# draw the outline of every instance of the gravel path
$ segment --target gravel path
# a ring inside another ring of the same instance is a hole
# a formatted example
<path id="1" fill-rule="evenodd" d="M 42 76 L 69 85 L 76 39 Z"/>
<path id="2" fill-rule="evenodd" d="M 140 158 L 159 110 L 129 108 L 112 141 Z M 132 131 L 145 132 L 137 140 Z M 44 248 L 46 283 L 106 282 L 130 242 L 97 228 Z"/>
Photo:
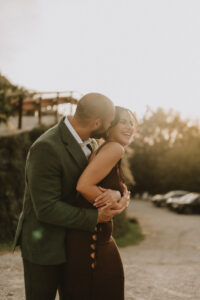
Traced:
<path id="1" fill-rule="evenodd" d="M 161 209 L 153 207 L 151 203 L 144 201 L 135 200 L 129 205 L 129 212 L 139 219 L 143 231 L 146 235 L 146 239 L 136 246 L 130 246 L 125 248 L 121 248 L 120 250 L 124 264 L 126 277 L 126 300 L 183 300 L 187 299 L 200 300 L 200 215 L 178 215 L 163 208 Z M 23 274 L 20 253 L 17 251 L 14 255 L 10 253 L 1 254 L 0 259 L 0 300 L 24 300 L 23 279 Z"/>
<path id="2" fill-rule="evenodd" d="M 143 230 L 146 235 L 146 239 L 137 246 L 131 246 L 121 249 L 122 258 L 125 266 L 126 276 L 126 300 L 183 300 L 187 299 L 200 300 L 200 215 L 179 215 L 169 211 L 165 208 L 156 208 L 150 202 L 136 200 L 130 206 L 130 210 L 139 220 Z"/>

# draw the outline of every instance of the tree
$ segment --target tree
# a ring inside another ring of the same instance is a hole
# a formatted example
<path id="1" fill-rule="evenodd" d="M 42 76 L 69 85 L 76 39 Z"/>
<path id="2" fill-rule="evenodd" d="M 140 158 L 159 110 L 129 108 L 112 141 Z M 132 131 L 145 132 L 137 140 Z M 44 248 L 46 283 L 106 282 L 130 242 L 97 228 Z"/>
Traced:
<path id="1" fill-rule="evenodd" d="M 26 95 L 27 93 L 27 91 L 23 88 L 19 88 L 18 86 L 14 85 L 5 77 L 0 74 L 0 123 L 2 122 L 7 123 L 9 119 L 10 115 L 11 116 L 15 113 L 17 105 L 17 101 L 16 104 L 14 104 L 12 103 L 12 99 L 10 96 L 14 94 L 21 94 Z"/>
<path id="2" fill-rule="evenodd" d="M 5 77 L 0 74 L 0 123 L 3 122 L 7 123 L 8 118 L 12 115 L 13 111 L 13 108 L 11 104 L 10 99 L 7 95 L 17 89 L 17 87 L 11 84 Z"/>
<path id="3" fill-rule="evenodd" d="M 131 170 L 133 172 L 136 183 L 135 191 L 140 192 L 147 191 L 151 193 L 166 192 L 171 189 L 186 189 L 192 191 L 200 191 L 200 131 L 198 127 L 199 126 L 191 125 L 189 120 L 182 120 L 179 114 L 171 110 L 167 112 L 160 108 L 153 112 L 149 107 L 141 122 L 140 121 L 138 132 L 132 147 L 134 152 L 130 159 Z"/>

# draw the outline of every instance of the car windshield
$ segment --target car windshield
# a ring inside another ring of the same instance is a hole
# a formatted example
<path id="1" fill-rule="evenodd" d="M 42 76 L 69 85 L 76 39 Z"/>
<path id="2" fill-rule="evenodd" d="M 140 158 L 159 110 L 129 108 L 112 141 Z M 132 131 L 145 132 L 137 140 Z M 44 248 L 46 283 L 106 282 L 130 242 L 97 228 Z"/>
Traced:
<path id="1" fill-rule="evenodd" d="M 189 194 L 188 194 L 183 197 L 182 198 L 183 201 L 188 200 L 186 201 L 191 201 L 198 197 L 200 195 L 192 193 L 191 193 Z"/>
<path id="2" fill-rule="evenodd" d="M 174 197 L 180 196 L 185 194 L 187 192 L 183 191 L 170 191 L 172 192 L 168 192 L 168 193 L 164 195 L 165 198 Z"/>

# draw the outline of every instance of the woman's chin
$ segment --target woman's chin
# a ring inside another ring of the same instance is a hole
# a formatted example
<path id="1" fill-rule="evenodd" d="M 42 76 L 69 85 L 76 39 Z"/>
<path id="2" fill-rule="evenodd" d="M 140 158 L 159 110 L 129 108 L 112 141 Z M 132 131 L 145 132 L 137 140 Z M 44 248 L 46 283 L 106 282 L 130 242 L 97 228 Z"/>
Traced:
<path id="1" fill-rule="evenodd" d="M 130 144 L 131 140 L 129 139 L 124 139 L 122 140 L 121 140 L 120 144 L 125 147 L 126 146 L 128 146 Z"/>
<path id="2" fill-rule="evenodd" d="M 127 146 L 129 143 L 129 141 L 123 141 L 125 140 L 121 141 L 123 140 L 119 141 L 118 141 L 123 147 Z"/>

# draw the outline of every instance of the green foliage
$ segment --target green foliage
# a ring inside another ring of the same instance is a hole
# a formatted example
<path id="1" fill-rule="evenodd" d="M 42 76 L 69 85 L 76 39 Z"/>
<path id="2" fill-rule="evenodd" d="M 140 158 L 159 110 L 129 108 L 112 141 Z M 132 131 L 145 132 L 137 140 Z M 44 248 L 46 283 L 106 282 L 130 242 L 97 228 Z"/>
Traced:
<path id="1" fill-rule="evenodd" d="M 196 192 L 200 192 L 200 131 L 197 125 L 191 125 L 189 120 L 182 120 L 179 114 L 172 111 L 166 112 L 159 108 L 156 112 L 148 110 L 139 125 L 138 133 L 132 146 L 134 152 L 130 160 L 131 169 L 134 175 L 136 183 L 135 192 L 142 192 L 147 191 L 153 194 L 156 193 L 163 193 L 173 189 L 182 189 Z"/>
<path id="2" fill-rule="evenodd" d="M 11 85 L 11 82 L 5 77 L 1 75 L 1 72 L 0 75 L 0 90 L 2 90 L 11 89 L 15 87 L 12 83 Z"/>
<path id="3" fill-rule="evenodd" d="M 124 211 L 120 214 L 115 216 L 113 220 L 114 224 L 114 228 L 113 235 L 115 238 L 118 238 L 125 235 L 130 229 L 130 227 L 128 219 L 126 215 L 126 211 Z"/>
<path id="4" fill-rule="evenodd" d="M 133 223 L 129 222 L 129 230 L 122 236 L 114 239 L 119 247 L 124 247 L 130 245 L 135 245 L 137 244 L 145 238 L 144 234 L 142 232 L 140 227 L 138 223 Z"/>
<path id="5" fill-rule="evenodd" d="M 126 151 L 124 157 L 122 158 L 122 162 L 121 164 L 124 180 L 126 184 L 128 187 L 131 186 L 135 185 L 135 181 L 133 175 L 132 171 L 131 173 L 129 158 L 132 156 L 133 152 L 130 146 L 125 149 Z"/>
<path id="6" fill-rule="evenodd" d="M 15 232 L 18 218 L 20 212 L 22 207 L 24 188 L 24 170 L 26 157 L 28 150 L 33 142 L 48 128 L 42 127 L 33 130 L 29 132 L 25 132 L 18 134 L 0 137 L 0 229 L 0 242 L 8 242 L 12 240 Z"/>
<path id="7" fill-rule="evenodd" d="M 26 95 L 27 93 L 28 92 L 24 89 L 17 86 L 13 85 L 10 81 L 0 74 L 0 123 L 2 122 L 6 123 L 11 115 L 13 115 L 16 109 L 16 106 L 11 103 L 11 97 L 8 96 L 16 92 L 19 93 L 22 95 Z"/>
<path id="8" fill-rule="evenodd" d="M 7 93 L 12 91 L 15 87 L 4 77 L 0 74 L 0 123 L 2 122 L 6 122 L 8 118 L 12 113 L 12 106 L 10 102 L 10 100 L 7 96 Z"/>
<path id="9" fill-rule="evenodd" d="M 2 90 L 0 90 L 0 123 L 2 122 L 6 122 L 8 118 L 12 113 L 12 107 L 9 100 L 6 96 L 6 92 Z"/>

